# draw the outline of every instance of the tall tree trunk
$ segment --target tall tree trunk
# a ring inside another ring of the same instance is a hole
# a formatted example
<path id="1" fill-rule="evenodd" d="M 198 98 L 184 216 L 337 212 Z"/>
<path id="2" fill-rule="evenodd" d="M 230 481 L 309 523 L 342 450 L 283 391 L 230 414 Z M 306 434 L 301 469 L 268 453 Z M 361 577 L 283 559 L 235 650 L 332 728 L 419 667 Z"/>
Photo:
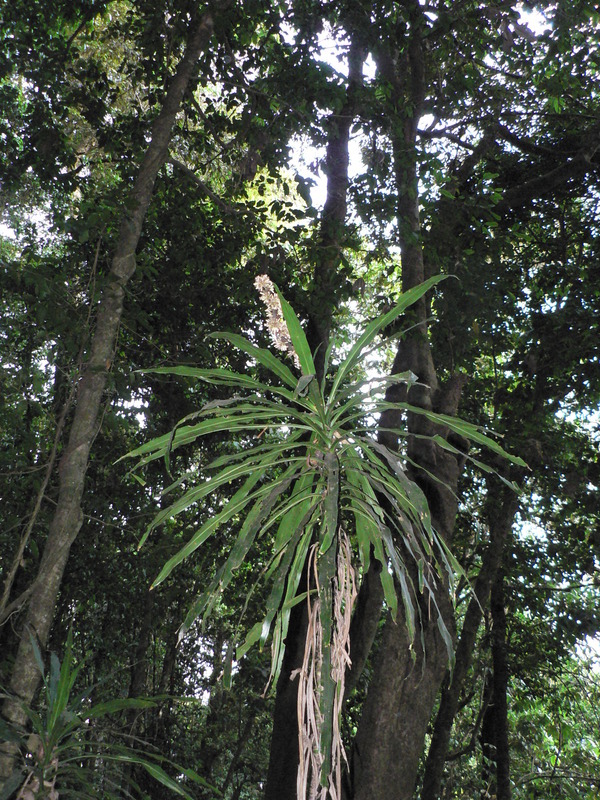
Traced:
<path id="1" fill-rule="evenodd" d="M 328 142 L 323 172 L 327 175 L 327 192 L 319 229 L 314 246 L 314 270 L 310 301 L 307 336 L 313 352 L 318 381 L 322 380 L 325 366 L 325 356 L 329 342 L 334 312 L 340 299 L 340 284 L 338 272 L 342 251 L 345 245 L 347 207 L 350 129 L 357 110 L 356 92 L 362 81 L 362 70 L 365 53 L 357 37 L 353 36 L 348 56 L 349 75 L 346 101 L 340 112 L 331 114 L 327 122 Z"/>
<path id="2" fill-rule="evenodd" d="M 227 773 L 223 782 L 220 788 L 223 797 L 226 797 L 228 791 L 233 782 L 234 776 L 250 738 L 255 725 L 255 722 L 258 711 L 258 705 L 250 710 L 248 718 L 239 733 L 234 752 L 228 767 Z"/>
<path id="3" fill-rule="evenodd" d="M 221 681 L 223 670 L 223 649 L 226 644 L 223 631 L 217 633 L 213 645 L 211 672 L 208 682 L 208 696 L 207 711 L 201 739 L 197 754 L 197 760 L 203 779 L 213 781 L 212 770 L 222 751 L 222 747 L 216 734 L 219 728 L 222 707 L 224 699 L 224 688 Z M 212 796 L 212 790 L 200 790 L 200 797 Z"/>
<path id="4" fill-rule="evenodd" d="M 149 663 L 148 652 L 151 642 L 155 619 L 154 598 L 154 592 L 147 591 L 144 596 L 143 605 L 143 614 L 138 632 L 133 661 L 131 665 L 131 678 L 127 697 L 134 698 L 144 696 L 147 692 L 147 683 Z M 135 732 L 136 721 L 140 715 L 139 709 L 131 709 L 127 715 L 130 736 Z"/>
<path id="5" fill-rule="evenodd" d="M 156 693 L 160 697 L 171 695 L 160 701 L 159 707 L 154 711 L 153 722 L 153 742 L 162 752 L 169 752 L 170 746 L 173 702 L 171 697 L 174 693 L 172 687 L 178 652 L 178 628 L 173 620 L 167 628 L 164 644 L 165 648 L 165 654 Z"/>
<path id="6" fill-rule="evenodd" d="M 146 591 L 143 602 L 143 613 L 141 622 L 137 635 L 137 640 L 134 652 L 128 694 L 128 698 L 138 698 L 147 694 L 147 683 L 149 663 L 148 654 L 152 636 L 154 619 L 154 592 Z M 141 724 L 144 714 L 144 709 L 130 708 L 125 715 L 127 726 L 127 735 L 141 737 Z M 123 770 L 124 786 L 131 777 L 141 773 L 141 769 L 133 764 L 123 764 Z"/>
<path id="7" fill-rule="evenodd" d="M 425 766 L 421 796 L 421 800 L 436 800 L 440 797 L 445 761 L 448 751 L 452 726 L 458 709 L 460 696 L 472 659 L 477 635 L 483 614 L 482 609 L 487 606 L 491 589 L 501 564 L 505 543 L 510 533 L 519 502 L 517 493 L 504 486 L 498 487 L 496 481 L 489 480 L 488 485 L 489 504 L 494 507 L 494 513 L 489 515 L 490 542 L 484 557 L 465 616 L 458 645 L 456 651 L 454 668 L 451 673 L 447 673 Z"/>
<path id="8" fill-rule="evenodd" d="M 353 753 L 354 800 L 409 800 L 413 795 L 427 728 L 448 661 L 447 647 L 439 628 L 437 614 L 441 614 L 448 631 L 453 631 L 453 608 L 445 585 L 440 580 L 436 600 L 439 611 L 429 611 L 428 598 L 414 594 L 414 601 L 420 612 L 421 631 L 412 642 L 402 615 L 387 621 L 363 710 Z M 379 73 L 391 89 L 390 132 L 393 148 L 403 292 L 419 284 L 426 278 L 419 212 L 416 146 L 417 126 L 422 110 L 425 85 L 425 54 L 421 38 L 423 19 L 419 4 L 411 0 L 404 5 L 410 17 L 410 30 L 402 48 L 395 42 L 386 43 L 376 54 Z M 447 543 L 451 540 L 457 508 L 455 493 L 462 465 L 456 456 L 443 450 L 426 438 L 435 433 L 448 437 L 448 432 L 435 427 L 422 415 L 410 413 L 405 421 L 400 410 L 391 410 L 382 415 L 380 439 L 390 447 L 397 447 L 397 438 L 388 430 L 408 427 L 408 472 L 427 495 L 433 526 Z M 408 392 L 400 386 L 391 389 L 387 398 L 392 402 L 407 400 L 420 408 L 452 414 L 456 413 L 463 382 L 460 376 L 450 379 L 444 387 L 439 386 L 427 332 L 427 302 L 424 298 L 411 311 L 412 332 L 399 345 L 392 372 L 412 371 L 420 381 Z"/>
<path id="9" fill-rule="evenodd" d="M 350 129 L 356 110 L 355 90 L 362 80 L 362 66 L 364 54 L 361 46 L 354 40 L 351 45 L 349 56 L 349 79 L 346 103 L 339 114 L 332 115 L 329 120 L 329 138 L 326 156 L 327 196 L 318 237 L 309 323 L 307 335 L 314 354 L 318 381 L 323 378 L 325 363 L 324 358 L 329 340 L 334 310 L 339 293 L 336 289 L 336 275 L 340 260 L 347 207 L 348 171 L 349 158 L 348 149 Z M 297 800 L 296 783 L 299 759 L 297 705 L 298 681 L 292 679 L 292 673 L 302 666 L 307 627 L 306 603 L 299 603 L 292 608 L 282 667 L 276 690 L 272 737 L 265 793 L 265 800 Z M 303 586 L 299 587 L 299 593 L 306 590 L 306 575 Z"/>
<path id="10" fill-rule="evenodd" d="M 436 632 L 435 624 L 424 624 L 421 641 L 412 641 L 403 620 L 387 621 L 375 661 L 373 673 L 354 745 L 352 764 L 353 797 L 357 800 L 372 798 L 379 800 L 407 798 L 412 797 L 420 757 L 431 712 L 445 669 L 447 658 L 446 646 Z"/>
<path id="11" fill-rule="evenodd" d="M 122 313 L 125 288 L 135 270 L 135 254 L 158 172 L 165 161 L 174 124 L 185 92 L 192 79 L 199 56 L 207 45 L 212 34 L 213 22 L 210 13 L 205 13 L 191 34 L 184 55 L 170 84 L 160 113 L 152 127 L 152 137 L 133 187 L 131 211 L 122 221 L 118 239 L 112 259 L 109 278 L 100 300 L 90 355 L 80 377 L 73 420 L 67 444 L 59 465 L 59 496 L 26 615 L 24 630 L 17 653 L 10 683 L 10 691 L 25 704 L 31 703 L 40 679 L 29 634 L 33 635 L 43 648 L 46 644 L 53 618 L 59 590 L 70 549 L 82 525 L 81 502 L 91 446 L 98 431 L 100 407 L 115 348 Z M 10 722 L 23 724 L 27 721 L 19 702 L 6 701 L 3 708 L 3 715 Z M 13 769 L 16 749 L 6 747 L 0 756 L 0 779 L 8 777 Z"/>

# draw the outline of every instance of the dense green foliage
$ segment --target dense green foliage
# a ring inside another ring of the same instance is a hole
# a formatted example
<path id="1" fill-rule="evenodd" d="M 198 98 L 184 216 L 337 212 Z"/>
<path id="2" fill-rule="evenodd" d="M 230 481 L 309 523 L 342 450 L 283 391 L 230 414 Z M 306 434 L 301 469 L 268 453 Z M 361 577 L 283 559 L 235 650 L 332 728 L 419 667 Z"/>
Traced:
<path id="1" fill-rule="evenodd" d="M 291 562 L 299 551 L 277 547 L 277 526 L 238 553 L 231 546 L 252 528 L 251 517 L 225 512 L 242 476 L 257 481 L 255 499 L 270 498 L 271 480 L 289 481 L 312 462 L 299 428 L 297 458 L 247 475 L 223 472 L 247 455 L 250 414 L 234 423 L 230 381 L 194 379 L 236 374 L 282 422 L 279 431 L 265 405 L 258 436 L 283 458 L 290 429 L 282 399 L 294 413 L 331 391 L 351 392 L 347 379 L 391 390 L 379 410 L 401 409 L 402 435 L 377 439 L 372 397 L 355 414 L 369 448 L 396 448 L 415 492 L 429 500 L 435 533 L 458 567 L 433 616 L 417 564 L 409 590 L 389 566 L 408 544 L 390 521 L 402 508 L 385 506 L 394 539 L 384 551 L 364 532 L 381 500 L 379 482 L 365 517 L 353 513 L 359 492 L 339 508 L 358 557 L 357 579 L 379 610 L 362 652 L 355 654 L 341 731 L 350 760 L 387 635 L 381 610 L 412 605 L 458 643 L 475 627 L 451 720 L 439 798 L 509 796 L 501 778 L 506 769 L 513 798 L 594 797 L 598 791 L 597 662 L 581 655 L 600 630 L 599 599 L 600 199 L 600 20 L 594 6 L 584 2 L 323 2 L 319 0 L 248 2 L 14 0 L 0 17 L 0 559 L 0 685 L 9 695 L 20 670 L 18 649 L 57 506 L 63 501 L 65 455 L 105 296 L 114 284 L 112 260 L 136 202 L 131 193 L 172 82 L 199 19 L 212 26 L 175 117 L 167 155 L 159 165 L 119 320 L 88 459 L 80 519 L 52 615 L 47 674 L 72 661 L 76 740 L 79 759 L 120 757 L 116 791 L 161 799 L 166 791 L 141 762 L 144 748 L 191 797 L 261 798 L 269 770 L 276 685 L 264 694 L 272 667 L 268 649 L 241 649 L 226 690 L 221 679 L 240 638 L 267 643 L 267 629 L 250 627 L 275 605 L 269 586 L 253 587 L 275 558 Z M 254 280 L 267 273 L 295 309 L 306 336 L 305 383 L 277 384 L 264 359 L 271 342 Z M 439 720 L 452 687 L 444 654 L 424 733 L 413 796 L 427 797 Z M 384 345 L 355 358 L 339 384 L 334 381 L 359 333 L 387 312 Z M 218 410 L 226 421 L 180 447 L 173 427 L 201 409 Z M 173 482 L 204 474 L 211 463 L 224 480 L 170 510 Z M 49 683 L 25 706 L 37 736 L 48 736 Z M 396 320 L 392 311 L 404 291 L 413 289 L 419 257 L 428 297 Z M 299 557 L 291 573 L 277 573 L 291 608 L 307 593 Z M 484 450 L 475 432 L 492 431 L 527 467 Z M 164 443 L 136 481 L 123 455 L 149 452 L 152 439 Z M 58 791 L 102 792 L 100 765 L 82 791 L 66 773 Z M 195 597 L 209 595 L 214 608 L 203 624 L 188 617 Z M 83 708 L 111 708 L 111 723 L 86 725 Z M 377 596 L 367 580 L 370 561 L 384 562 Z M 445 491 L 441 452 L 453 460 L 455 484 Z M 426 376 L 415 353 L 425 346 L 436 369 Z M 420 669 L 418 623 L 408 660 Z M 331 336 L 341 353 L 325 363 Z M 196 537 L 193 555 L 182 561 L 179 554 Z M 388 380 L 393 365 L 407 380 Z"/>

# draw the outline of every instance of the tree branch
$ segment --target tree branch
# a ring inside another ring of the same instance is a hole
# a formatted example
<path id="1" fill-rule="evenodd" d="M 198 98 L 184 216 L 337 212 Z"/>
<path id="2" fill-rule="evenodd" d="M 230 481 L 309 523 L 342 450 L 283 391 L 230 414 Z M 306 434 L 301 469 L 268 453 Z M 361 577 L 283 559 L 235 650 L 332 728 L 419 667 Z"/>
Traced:
<path id="1" fill-rule="evenodd" d="M 521 207 L 531 202 L 534 198 L 546 196 L 558 187 L 566 183 L 569 179 L 582 176 L 593 169 L 597 169 L 597 165 L 592 163 L 592 157 L 597 147 L 591 151 L 583 151 L 579 153 L 575 157 L 543 175 L 533 178 L 506 191 L 496 207 L 497 213 L 505 213 L 515 208 Z"/>
<path id="2" fill-rule="evenodd" d="M 230 215 L 241 216 L 243 212 L 239 209 L 227 203 L 214 192 L 210 188 L 206 183 L 199 178 L 193 170 L 180 161 L 174 158 L 169 158 L 167 163 L 173 166 L 179 170 L 199 188 L 201 192 L 211 199 L 220 210 Z"/>

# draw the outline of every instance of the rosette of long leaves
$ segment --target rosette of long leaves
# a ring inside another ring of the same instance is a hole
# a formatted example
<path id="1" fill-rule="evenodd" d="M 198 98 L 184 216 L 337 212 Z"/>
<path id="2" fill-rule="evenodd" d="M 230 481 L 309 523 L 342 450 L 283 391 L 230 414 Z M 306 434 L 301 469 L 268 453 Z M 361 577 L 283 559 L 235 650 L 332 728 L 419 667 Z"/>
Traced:
<path id="1" fill-rule="evenodd" d="M 217 493 L 228 497 L 164 566 L 153 585 L 161 584 L 179 564 L 218 531 L 225 529 L 231 539 L 229 554 L 187 616 L 184 630 L 199 616 L 209 614 L 251 550 L 262 538 L 268 551 L 268 565 L 260 577 L 270 582 L 263 618 L 256 622 L 236 651 L 239 659 L 255 642 L 263 646 L 271 636 L 271 679 L 278 677 L 292 605 L 305 599 L 316 609 L 312 663 L 305 668 L 313 674 L 315 709 L 300 711 L 300 729 L 308 718 L 317 739 L 309 749 L 320 757 L 305 770 L 302 792 L 305 797 L 307 772 L 318 772 L 319 796 L 339 796 L 340 750 L 337 721 L 343 687 L 343 661 L 348 653 L 347 631 L 342 634 L 339 621 L 351 603 L 351 592 L 340 598 L 340 585 L 351 586 L 352 580 L 339 581 L 340 558 L 347 552 L 352 562 L 342 568 L 366 572 L 373 557 L 383 564 L 380 573 L 385 600 L 394 616 L 401 596 L 407 626 L 413 636 L 418 624 L 414 601 L 416 591 L 427 593 L 451 655 L 453 642 L 436 605 L 436 585 L 441 579 L 451 581 L 456 566 L 432 527 L 428 506 L 422 490 L 407 477 L 400 456 L 376 441 L 377 414 L 386 407 L 385 386 L 390 381 L 415 382 L 413 374 L 397 375 L 379 382 L 379 391 L 374 391 L 374 380 L 356 377 L 358 364 L 383 330 L 443 278 L 437 276 L 404 294 L 392 311 L 370 322 L 328 378 L 318 384 L 310 348 L 297 316 L 276 287 L 270 284 L 269 313 L 278 326 L 279 349 L 284 349 L 299 369 L 296 373 L 283 360 L 238 334 L 214 333 L 243 352 L 271 375 L 269 382 L 224 368 L 200 369 L 184 366 L 152 370 L 189 377 L 232 390 L 228 399 L 211 401 L 179 423 L 173 432 L 150 441 L 127 455 L 139 458 L 141 466 L 156 458 L 170 459 L 172 451 L 218 432 L 238 435 L 245 445 L 240 452 L 219 457 L 201 469 L 202 479 L 185 487 L 181 478 L 165 491 L 177 497 L 155 517 L 143 538 L 140 547 L 153 529 Z M 503 449 L 471 425 L 445 417 L 438 422 L 503 453 Z M 299 598 L 298 588 L 303 574 L 307 571 L 309 591 Z M 412 584 L 411 575 L 418 575 L 418 587 Z M 280 334 L 284 322 L 289 336 Z M 351 547 L 342 546 L 348 534 Z"/>
<path id="2" fill-rule="evenodd" d="M 167 790 L 163 796 L 177 795 L 191 800 L 195 796 L 185 788 L 195 784 L 217 795 L 218 791 L 191 769 L 173 763 L 138 739 L 133 747 L 130 736 L 122 743 L 112 735 L 107 737 L 95 729 L 102 719 L 132 709 L 147 709 L 156 706 L 156 700 L 145 698 L 119 698 L 94 703 L 90 700 L 96 687 L 91 686 L 82 691 L 74 689 L 85 662 L 77 663 L 74 657 L 72 632 L 69 631 L 62 661 L 55 653 L 51 654 L 49 668 L 45 667 L 39 647 L 31 635 L 31 643 L 42 680 L 38 709 L 22 704 L 28 723 L 27 730 L 0 718 L 0 740 L 15 744 L 27 755 L 0 789 L 0 800 L 22 800 L 74 798 L 111 800 L 126 797 L 140 797 L 144 795 L 127 768 L 134 767 L 141 768 Z M 0 691 L 0 698 L 19 699 Z M 169 775 L 168 771 L 181 777 L 177 780 Z"/>

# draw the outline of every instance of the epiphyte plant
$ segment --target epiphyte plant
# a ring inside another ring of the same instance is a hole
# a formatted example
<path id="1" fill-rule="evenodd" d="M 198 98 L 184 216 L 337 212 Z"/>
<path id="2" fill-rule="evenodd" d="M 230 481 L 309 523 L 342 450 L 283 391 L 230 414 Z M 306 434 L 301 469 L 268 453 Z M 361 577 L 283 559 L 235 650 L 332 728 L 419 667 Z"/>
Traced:
<path id="1" fill-rule="evenodd" d="M 292 606 L 306 601 L 309 619 L 304 661 L 296 676 L 299 681 L 298 723 L 300 754 L 298 798 L 340 799 L 344 753 L 339 728 L 346 670 L 350 663 L 349 623 L 356 594 L 356 575 L 366 573 L 372 558 L 378 559 L 385 602 L 394 617 L 401 597 L 407 629 L 413 637 L 419 625 L 416 592 L 426 595 L 452 659 L 454 643 L 437 608 L 436 591 L 440 583 L 452 583 L 458 566 L 433 528 L 426 499 L 420 487 L 407 476 L 401 456 L 376 440 L 377 418 L 388 406 L 384 389 L 392 382 L 415 383 L 413 373 L 390 376 L 378 382 L 380 391 L 373 391 L 373 381 L 357 369 L 365 352 L 373 348 L 379 334 L 444 277 L 436 276 L 403 294 L 393 309 L 369 323 L 338 364 L 332 367 L 332 346 L 327 352 L 325 376 L 319 383 L 310 347 L 295 311 L 267 276 L 259 276 L 255 282 L 268 311 L 268 325 L 276 349 L 285 354 L 285 361 L 239 334 L 222 332 L 211 334 L 243 352 L 272 377 L 268 383 L 255 376 L 225 368 L 199 369 L 183 365 L 151 371 L 183 376 L 233 390 L 230 397 L 211 401 L 181 421 L 172 432 L 152 440 L 128 454 L 141 466 L 163 457 L 169 466 L 172 452 L 211 433 L 239 434 L 248 444 L 236 453 L 219 456 L 201 470 L 201 479 L 179 478 L 162 494 L 178 496 L 155 517 L 141 541 L 141 547 L 153 530 L 217 492 L 230 492 L 218 511 L 203 522 L 183 547 L 165 563 L 152 586 L 157 586 L 183 561 L 219 530 L 226 529 L 232 538 L 228 556 L 190 610 L 181 631 L 185 633 L 196 618 L 210 613 L 257 541 L 268 538 L 270 553 L 266 567 L 255 577 L 270 582 L 262 620 L 257 621 L 235 651 L 238 660 L 257 642 L 263 647 L 271 636 L 271 682 L 279 676 Z M 407 412 L 426 413 L 433 421 L 512 460 L 516 460 L 472 424 L 405 405 Z"/>

